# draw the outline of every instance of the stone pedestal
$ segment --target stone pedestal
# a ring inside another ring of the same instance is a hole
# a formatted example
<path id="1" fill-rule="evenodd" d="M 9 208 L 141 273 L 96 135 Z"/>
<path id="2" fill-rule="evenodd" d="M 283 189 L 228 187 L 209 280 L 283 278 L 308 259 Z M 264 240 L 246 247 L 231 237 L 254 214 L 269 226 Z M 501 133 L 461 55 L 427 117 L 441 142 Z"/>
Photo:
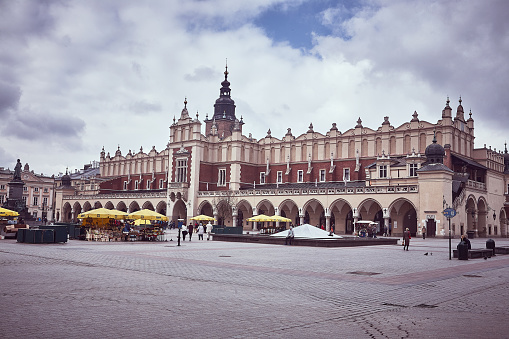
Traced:
<path id="1" fill-rule="evenodd" d="M 9 191 L 7 200 L 3 207 L 18 212 L 20 217 L 26 220 L 30 218 L 30 216 L 28 213 L 26 205 L 23 200 L 23 192 L 24 182 L 19 180 L 14 180 L 9 183 Z"/>

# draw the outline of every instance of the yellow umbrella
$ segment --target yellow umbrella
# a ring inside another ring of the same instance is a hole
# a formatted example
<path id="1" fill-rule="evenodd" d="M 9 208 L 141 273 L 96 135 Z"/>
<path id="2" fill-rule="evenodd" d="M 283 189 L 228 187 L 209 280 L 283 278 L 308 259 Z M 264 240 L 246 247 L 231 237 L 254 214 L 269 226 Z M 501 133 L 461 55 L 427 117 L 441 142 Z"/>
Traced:
<path id="1" fill-rule="evenodd" d="M 250 218 L 246 219 L 247 221 L 252 222 L 264 222 L 275 221 L 270 217 L 262 214 L 260 215 L 254 216 Z"/>
<path id="2" fill-rule="evenodd" d="M 19 214 L 18 212 L 7 209 L 0 207 L 0 216 L 19 216 Z"/>
<path id="3" fill-rule="evenodd" d="M 272 221 L 286 222 L 290 222 L 292 221 L 291 219 L 280 216 L 275 215 L 271 217 L 269 217 L 273 219 Z"/>
<path id="4" fill-rule="evenodd" d="M 144 209 L 129 214 L 127 217 L 129 219 L 140 219 L 153 220 L 157 220 L 168 221 L 168 217 L 154 211 L 146 209 Z"/>
<path id="5" fill-rule="evenodd" d="M 79 219 L 92 218 L 101 218 L 120 219 L 124 219 L 127 215 L 127 213 L 122 211 L 115 210 L 111 210 L 104 208 L 99 208 L 97 209 L 92 210 L 79 214 L 78 217 Z"/>
<path id="6" fill-rule="evenodd" d="M 201 221 L 213 221 L 216 219 L 214 218 L 209 216 L 203 215 L 200 215 L 190 218 L 190 220 Z"/>

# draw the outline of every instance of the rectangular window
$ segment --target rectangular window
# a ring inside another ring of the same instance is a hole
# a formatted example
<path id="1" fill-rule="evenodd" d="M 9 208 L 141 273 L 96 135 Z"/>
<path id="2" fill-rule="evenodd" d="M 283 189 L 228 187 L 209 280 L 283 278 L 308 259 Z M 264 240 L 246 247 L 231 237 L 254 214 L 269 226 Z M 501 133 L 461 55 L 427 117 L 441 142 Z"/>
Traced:
<path id="1" fill-rule="evenodd" d="M 344 168 L 343 171 L 343 181 L 350 181 L 350 168 Z"/>
<path id="2" fill-rule="evenodd" d="M 139 186 L 138 181 L 138 180 L 135 180 L 135 190 L 138 190 L 138 184 Z"/>
<path id="3" fill-rule="evenodd" d="M 0 189 L 3 190 L 5 189 L 5 185 L 0 185 Z"/>
<path id="4" fill-rule="evenodd" d="M 387 165 L 380 165 L 379 168 L 379 178 L 387 178 Z"/>
<path id="5" fill-rule="evenodd" d="M 260 184 L 265 184 L 265 172 L 260 172 Z"/>
<path id="6" fill-rule="evenodd" d="M 416 177 L 417 175 L 418 164 L 409 164 L 409 176 L 412 177 Z"/>
<path id="7" fill-rule="evenodd" d="M 165 180 L 161 179 L 159 181 L 159 187 L 160 189 L 164 188 L 164 181 Z"/>
<path id="8" fill-rule="evenodd" d="M 187 159 L 179 159 L 177 160 L 176 173 L 176 182 L 187 182 Z"/>
<path id="9" fill-rule="evenodd" d="M 43 199 L 43 205 L 47 206 L 48 204 L 48 199 L 49 198 L 45 197 Z"/>
<path id="10" fill-rule="evenodd" d="M 43 190 L 44 193 L 48 193 L 48 188 L 44 188 L 44 192 Z"/>
<path id="11" fill-rule="evenodd" d="M 23 186 L 23 190 L 24 192 L 28 192 L 28 187 L 27 186 Z"/>
<path id="12" fill-rule="evenodd" d="M 226 170 L 225 168 L 221 168 L 219 169 L 218 178 L 218 186 L 226 186 Z"/>
<path id="13" fill-rule="evenodd" d="M 509 194 L 509 184 L 507 184 L 507 192 L 505 193 Z"/>
<path id="14" fill-rule="evenodd" d="M 23 196 L 22 199 L 25 205 L 26 205 L 27 201 L 27 196 Z"/>
<path id="15" fill-rule="evenodd" d="M 326 180 L 326 176 L 325 169 L 321 169 L 320 172 L 320 182 L 325 182 Z"/>
<path id="16" fill-rule="evenodd" d="M 36 196 L 34 197 L 33 198 L 33 204 L 34 206 L 38 206 L 38 197 Z"/>
<path id="17" fill-rule="evenodd" d="M 0 195 L 0 204 L 3 204 L 4 202 L 4 198 L 5 196 L 4 195 Z"/>
<path id="18" fill-rule="evenodd" d="M 39 188 L 37 187 L 35 187 L 34 190 L 34 192 L 39 192 Z"/>
<path id="19" fill-rule="evenodd" d="M 277 183 L 281 183 L 283 182 L 282 179 L 282 177 L 283 179 L 282 174 L 283 176 L 282 171 L 278 171 L 277 174 Z"/>
<path id="20" fill-rule="evenodd" d="M 124 181 L 123 186 L 123 190 L 127 190 L 127 181 Z"/>
<path id="21" fill-rule="evenodd" d="M 33 212 L 33 217 L 36 218 L 37 218 L 37 216 L 38 212 L 36 211 Z"/>
<path id="22" fill-rule="evenodd" d="M 298 170 L 297 178 L 297 182 L 302 183 L 303 181 L 303 170 Z"/>
<path id="23" fill-rule="evenodd" d="M 146 184 L 146 189 L 149 190 L 150 188 L 150 183 L 151 183 L 149 179 L 147 179 Z"/>
<path id="24" fill-rule="evenodd" d="M 95 185 L 91 184 L 93 185 L 90 185 L 90 190 L 94 190 L 95 189 Z"/>

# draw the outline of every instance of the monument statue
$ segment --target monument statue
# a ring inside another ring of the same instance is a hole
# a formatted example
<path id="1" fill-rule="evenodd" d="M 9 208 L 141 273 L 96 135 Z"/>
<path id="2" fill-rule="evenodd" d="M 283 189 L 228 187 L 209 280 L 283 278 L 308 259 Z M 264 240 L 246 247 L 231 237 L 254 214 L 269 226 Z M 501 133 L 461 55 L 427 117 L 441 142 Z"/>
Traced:
<path id="1" fill-rule="evenodd" d="M 22 165 L 21 164 L 20 159 L 17 159 L 17 164 L 16 164 L 14 169 L 13 180 L 21 180 L 21 169 Z"/>

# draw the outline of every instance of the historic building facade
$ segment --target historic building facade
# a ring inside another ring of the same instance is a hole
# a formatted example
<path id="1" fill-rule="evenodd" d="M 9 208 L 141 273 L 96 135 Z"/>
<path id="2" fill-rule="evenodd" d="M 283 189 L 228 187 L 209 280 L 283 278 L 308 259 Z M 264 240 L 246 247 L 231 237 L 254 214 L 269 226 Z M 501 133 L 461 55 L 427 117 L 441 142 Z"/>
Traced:
<path id="1" fill-rule="evenodd" d="M 509 155 L 486 147 L 474 149 L 474 122 L 471 111 L 465 118 L 461 97 L 454 113 L 448 98 L 439 120 L 435 123 L 421 121 L 415 111 L 409 121 L 395 128 L 386 116 L 377 129 L 364 127 L 360 117 L 354 127 L 341 132 L 335 122 L 326 133 L 315 131 L 311 123 L 306 133 L 294 136 L 290 128 L 282 138 L 272 137 L 270 128 L 264 138 L 257 140 L 241 133 L 245 122 L 237 117 L 226 70 L 212 118 L 205 117 L 205 134 L 197 114 L 195 119 L 189 115 L 186 99 L 180 115 L 170 126 L 170 139 L 165 150 L 158 151 L 153 146 L 149 153 L 130 151 L 124 156 L 118 148 L 113 157 L 102 149 L 99 166 L 101 182 L 97 190 L 85 194 L 77 185 L 57 188 L 58 207 L 63 211 L 59 220 L 74 220 L 79 213 L 98 207 L 114 208 L 130 212 L 147 207 L 175 219 L 187 219 L 196 214 L 215 216 L 219 224 L 234 226 L 241 225 L 247 230 L 256 230 L 259 225 L 248 223 L 246 219 L 257 214 L 278 215 L 290 218 L 296 224 L 324 225 L 338 234 L 353 233 L 353 223 L 358 220 L 378 221 L 381 230 L 386 226 L 390 227 L 393 235 L 400 235 L 407 226 L 415 235 L 425 226 L 429 236 L 448 235 L 448 222 L 441 212 L 447 207 L 454 207 L 458 213 L 451 221 L 452 233 L 457 236 L 470 230 L 478 236 L 508 236 Z"/>
<path id="2" fill-rule="evenodd" d="M 28 209 L 29 215 L 34 219 L 52 221 L 53 219 L 55 205 L 54 196 L 55 181 L 53 176 L 46 176 L 42 174 L 38 174 L 31 170 L 28 164 L 26 162 L 21 173 L 21 181 L 24 182 L 22 199 Z M 0 206 L 4 205 L 7 201 L 9 189 L 9 184 L 12 180 L 14 171 L 0 167 Z"/>

